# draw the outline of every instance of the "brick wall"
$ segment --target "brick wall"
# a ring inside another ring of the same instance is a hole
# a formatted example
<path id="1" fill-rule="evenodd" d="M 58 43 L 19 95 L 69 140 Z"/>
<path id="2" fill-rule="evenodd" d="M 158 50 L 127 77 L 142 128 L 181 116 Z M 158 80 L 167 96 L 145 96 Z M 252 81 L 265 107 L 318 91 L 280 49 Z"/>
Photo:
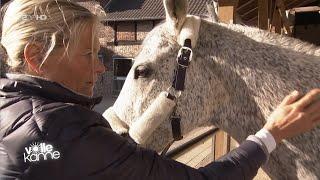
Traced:
<path id="1" fill-rule="evenodd" d="M 120 22 L 116 24 L 117 26 L 117 40 L 120 41 L 134 41 L 137 39 L 135 38 L 136 32 L 135 27 L 135 23 L 125 22 Z"/>
<path id="2" fill-rule="evenodd" d="M 153 27 L 153 22 L 151 21 L 140 21 L 142 22 L 138 22 L 137 25 L 137 39 L 138 41 L 143 40 L 144 40 L 145 36 L 146 38 L 147 33 L 151 31 Z"/>

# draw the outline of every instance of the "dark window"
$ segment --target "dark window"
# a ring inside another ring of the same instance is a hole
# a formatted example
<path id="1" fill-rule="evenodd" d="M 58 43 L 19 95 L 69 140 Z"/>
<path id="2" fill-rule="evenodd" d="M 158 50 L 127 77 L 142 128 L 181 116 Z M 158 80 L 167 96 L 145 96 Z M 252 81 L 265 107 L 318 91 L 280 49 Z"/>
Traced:
<path id="1" fill-rule="evenodd" d="M 113 61 L 113 66 L 114 76 L 117 77 L 126 77 L 129 72 L 132 65 L 132 58 L 114 58 Z"/>
<path id="2" fill-rule="evenodd" d="M 112 94 L 114 95 L 118 95 L 120 92 L 127 76 L 131 68 L 133 63 L 133 59 L 131 58 L 113 58 L 113 70 L 114 74 L 113 79 L 113 83 Z"/>

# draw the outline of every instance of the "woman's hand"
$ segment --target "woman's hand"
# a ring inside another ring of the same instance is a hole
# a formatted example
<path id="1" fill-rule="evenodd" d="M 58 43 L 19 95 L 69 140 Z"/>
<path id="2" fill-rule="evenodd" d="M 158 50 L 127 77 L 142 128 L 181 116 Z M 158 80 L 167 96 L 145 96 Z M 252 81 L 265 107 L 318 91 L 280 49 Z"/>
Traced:
<path id="1" fill-rule="evenodd" d="M 276 142 L 276 143 L 280 143 L 284 139 L 286 139 L 300 134 L 304 132 L 308 131 L 317 126 L 320 122 L 320 89 L 318 88 L 309 92 L 304 96 L 300 100 L 301 95 L 296 91 L 292 92 L 290 95 L 286 96 L 279 106 L 275 110 L 270 116 L 267 123 L 265 124 L 264 128 L 268 130 L 273 136 Z"/>

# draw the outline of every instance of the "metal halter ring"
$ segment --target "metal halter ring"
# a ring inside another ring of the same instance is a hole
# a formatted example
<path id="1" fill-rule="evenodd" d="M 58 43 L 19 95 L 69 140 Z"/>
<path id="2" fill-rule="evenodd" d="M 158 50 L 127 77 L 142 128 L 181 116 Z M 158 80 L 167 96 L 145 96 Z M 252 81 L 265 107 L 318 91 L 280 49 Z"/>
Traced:
<path id="1" fill-rule="evenodd" d="M 189 64 L 192 60 L 193 56 L 193 52 L 191 48 L 184 46 L 182 47 L 181 47 L 178 53 L 177 59 L 176 60 L 179 65 L 184 67 L 188 67 L 188 66 L 180 64 L 179 62 L 179 58 L 181 55 L 183 50 L 187 50 L 190 51 Z"/>
<path id="2" fill-rule="evenodd" d="M 172 86 L 168 88 L 166 92 L 169 94 L 173 95 L 176 99 L 180 97 L 181 95 L 181 91 L 179 91 L 175 90 Z"/>

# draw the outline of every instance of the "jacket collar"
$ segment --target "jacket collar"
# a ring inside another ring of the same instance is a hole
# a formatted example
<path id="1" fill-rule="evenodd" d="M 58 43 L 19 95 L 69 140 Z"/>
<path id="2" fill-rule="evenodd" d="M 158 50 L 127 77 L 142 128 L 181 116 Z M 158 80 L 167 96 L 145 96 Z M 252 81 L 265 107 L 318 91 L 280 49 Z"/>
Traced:
<path id="1" fill-rule="evenodd" d="M 102 97 L 96 97 L 94 98 L 78 94 L 63 86 L 55 82 L 50 81 L 39 77 L 23 74 L 15 74 L 7 73 L 0 81 L 0 90 L 4 92 L 18 92 L 23 94 L 40 96 L 49 99 L 60 102 L 78 104 L 86 107 L 92 109 L 95 104 L 101 103 Z"/>

